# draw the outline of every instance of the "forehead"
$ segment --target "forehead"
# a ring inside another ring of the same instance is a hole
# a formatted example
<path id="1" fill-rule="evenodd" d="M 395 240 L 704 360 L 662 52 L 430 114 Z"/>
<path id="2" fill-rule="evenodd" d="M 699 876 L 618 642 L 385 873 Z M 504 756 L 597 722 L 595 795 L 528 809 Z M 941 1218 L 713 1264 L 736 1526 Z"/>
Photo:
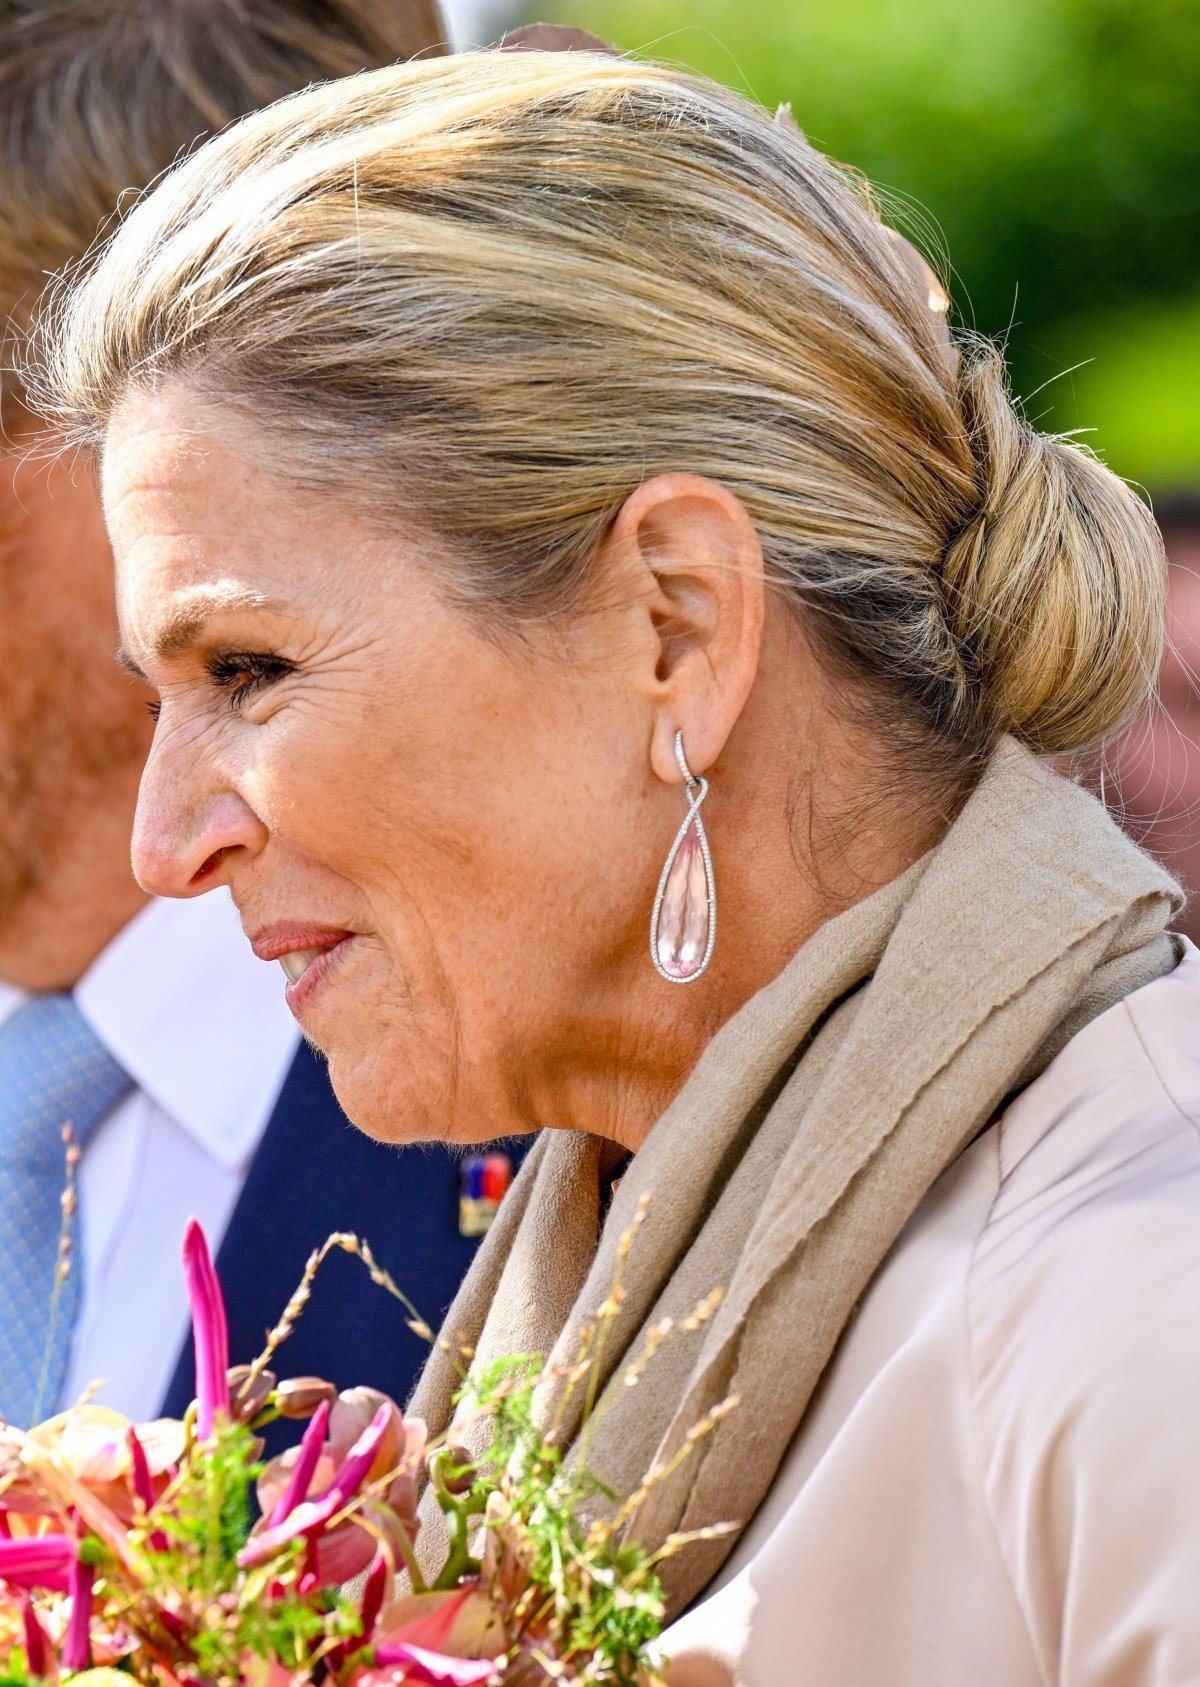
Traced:
<path id="1" fill-rule="evenodd" d="M 231 611 L 286 610 L 290 620 L 334 626 L 368 623 L 380 630 L 445 614 L 436 577 L 450 559 L 422 524 L 394 511 L 368 520 L 337 487 L 301 486 L 287 470 L 289 443 L 264 434 L 239 413 L 180 387 L 162 393 L 131 395 L 110 422 L 102 458 L 102 493 L 116 565 L 117 599 L 127 644 L 152 653 L 173 640 L 195 642 L 198 621 L 207 622 L 225 606 Z"/>
<path id="2" fill-rule="evenodd" d="M 231 580 L 240 572 L 270 567 L 295 519 L 295 498 L 286 496 L 277 475 L 272 476 L 263 446 L 243 419 L 231 413 L 226 415 L 176 392 L 131 396 L 112 418 L 104 445 L 101 474 L 102 495 L 120 580 L 130 570 L 167 573 L 176 588 Z"/>
<path id="3" fill-rule="evenodd" d="M 223 598 L 230 609 L 253 609 L 257 599 L 303 612 L 399 611 L 430 589 L 425 570 L 405 566 L 430 554 L 430 547 L 415 527 L 369 523 L 337 491 L 298 486 L 286 470 L 288 444 L 267 437 L 238 412 L 192 394 L 183 386 L 161 393 L 131 395 L 110 421 L 102 455 L 101 488 L 116 566 L 117 598 L 123 625 L 136 639 L 156 643 L 161 621 L 197 599 L 208 613 Z"/>

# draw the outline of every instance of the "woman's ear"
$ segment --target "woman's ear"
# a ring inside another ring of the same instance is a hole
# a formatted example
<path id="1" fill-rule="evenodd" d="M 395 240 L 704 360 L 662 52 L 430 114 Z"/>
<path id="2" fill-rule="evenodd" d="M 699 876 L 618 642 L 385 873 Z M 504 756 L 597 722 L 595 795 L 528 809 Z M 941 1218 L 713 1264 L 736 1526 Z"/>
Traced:
<path id="1" fill-rule="evenodd" d="M 623 505 L 606 541 L 643 582 L 639 611 L 647 616 L 653 636 L 643 642 L 639 681 L 654 713 L 650 755 L 655 774 L 668 783 L 680 782 L 674 751 L 675 733 L 681 729 L 688 763 L 697 774 L 711 766 L 723 749 L 751 691 L 758 670 L 764 617 L 764 559 L 757 532 L 742 502 L 718 482 L 696 475 L 680 473 L 659 476 L 643 484 Z"/>

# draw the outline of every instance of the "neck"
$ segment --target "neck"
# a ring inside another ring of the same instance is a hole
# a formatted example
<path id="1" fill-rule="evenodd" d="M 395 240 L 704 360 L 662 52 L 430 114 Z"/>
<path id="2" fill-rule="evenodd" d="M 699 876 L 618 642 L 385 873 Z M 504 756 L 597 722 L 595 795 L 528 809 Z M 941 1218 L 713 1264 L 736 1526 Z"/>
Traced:
<path id="1" fill-rule="evenodd" d="M 831 775 L 810 764 L 801 785 L 781 767 L 774 810 L 763 801 L 763 760 L 734 754 L 711 772 L 711 796 L 705 807 L 717 885 L 718 937 L 709 974 L 686 988 L 664 982 L 653 972 L 640 922 L 621 965 L 585 1013 L 577 1015 L 528 1097 L 527 1115 L 536 1125 L 587 1130 L 635 1152 L 682 1086 L 714 1035 L 745 1003 L 778 976 L 821 925 L 892 881 L 941 840 L 954 814 L 928 792 L 919 802 L 900 802 L 895 775 L 879 779 L 877 800 L 862 757 L 828 730 L 807 741 L 822 744 Z"/>

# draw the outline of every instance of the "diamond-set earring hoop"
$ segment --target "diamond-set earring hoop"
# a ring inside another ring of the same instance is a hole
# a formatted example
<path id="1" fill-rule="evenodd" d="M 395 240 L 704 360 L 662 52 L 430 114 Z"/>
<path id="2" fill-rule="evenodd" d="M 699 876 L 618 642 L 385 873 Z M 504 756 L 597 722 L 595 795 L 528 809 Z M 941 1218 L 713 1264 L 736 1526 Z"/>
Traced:
<path id="1" fill-rule="evenodd" d="M 670 983 L 685 984 L 697 981 L 709 966 L 716 939 L 716 890 L 711 856 L 700 809 L 709 789 L 708 780 L 693 775 L 685 757 L 682 730 L 675 734 L 675 754 L 683 779 L 689 808 L 671 846 L 661 874 L 653 906 L 650 925 L 650 955 L 657 972 Z"/>

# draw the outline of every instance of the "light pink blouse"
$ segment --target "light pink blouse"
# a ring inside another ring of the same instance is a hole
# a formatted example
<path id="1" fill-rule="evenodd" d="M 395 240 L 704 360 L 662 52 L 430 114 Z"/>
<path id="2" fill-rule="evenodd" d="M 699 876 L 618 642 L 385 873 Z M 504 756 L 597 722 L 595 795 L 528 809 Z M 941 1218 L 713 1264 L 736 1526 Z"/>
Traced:
<path id="1" fill-rule="evenodd" d="M 1200 1687 L 1200 952 L 1190 945 L 1180 967 L 1094 1020 L 938 1182 L 898 1240 L 864 1299 L 772 1488 L 713 1588 L 667 1632 L 665 1647 L 687 1687 L 731 1678 L 743 1687 Z"/>

